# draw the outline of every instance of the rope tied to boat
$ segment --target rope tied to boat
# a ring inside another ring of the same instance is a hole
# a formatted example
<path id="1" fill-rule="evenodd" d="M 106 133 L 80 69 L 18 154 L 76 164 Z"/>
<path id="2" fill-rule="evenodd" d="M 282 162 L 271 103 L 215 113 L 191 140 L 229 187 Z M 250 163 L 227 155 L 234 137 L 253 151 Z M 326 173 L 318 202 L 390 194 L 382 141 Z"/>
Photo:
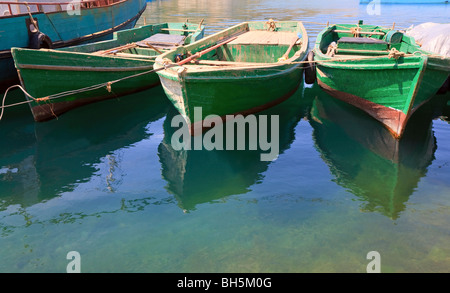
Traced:
<path id="1" fill-rule="evenodd" d="M 328 47 L 326 55 L 332 57 L 334 57 L 336 53 L 337 49 L 337 45 L 336 42 L 332 42 Z"/>
<path id="2" fill-rule="evenodd" d="M 13 85 L 9 87 L 8 87 L 5 92 L 3 97 L 1 106 L 0 115 L 0 121 L 2 118 L 4 113 L 4 109 L 8 107 L 16 106 L 30 103 L 31 100 L 24 101 L 12 104 L 6 105 L 5 104 L 6 98 L 9 91 L 15 88 L 17 88 L 21 89 L 23 93 L 29 97 L 31 99 L 36 99 L 33 97 L 22 88 L 22 86 L 18 85 Z"/>
<path id="3" fill-rule="evenodd" d="M 109 93 L 113 92 L 112 91 L 112 87 L 111 89 L 112 82 L 108 81 L 110 82 L 107 82 L 106 88 Z"/>
<path id="4" fill-rule="evenodd" d="M 350 32 L 352 33 L 354 37 L 359 37 L 360 35 L 361 30 L 362 32 L 362 28 L 358 26 L 359 27 L 352 27 L 350 28 Z"/>
<path id="5" fill-rule="evenodd" d="M 47 97 L 37 98 L 33 99 L 37 102 L 43 102 L 51 100 L 50 99 L 48 95 Z"/>
<path id="6" fill-rule="evenodd" d="M 395 58 L 393 59 L 399 59 L 400 57 L 404 57 L 406 55 L 405 52 L 398 51 L 396 48 L 392 48 L 389 53 L 388 56 L 389 59 Z"/>
<path id="7" fill-rule="evenodd" d="M 162 63 L 165 69 L 167 69 L 167 68 L 172 62 L 170 59 L 166 58 L 165 57 L 162 61 Z"/>
<path id="8" fill-rule="evenodd" d="M 40 32 L 39 29 L 37 22 L 33 17 L 31 11 L 30 6 L 29 8 L 28 2 L 24 2 L 27 8 L 30 19 L 30 20 L 32 23 L 35 31 L 31 31 L 34 33 L 36 32 L 38 33 Z"/>
<path id="9" fill-rule="evenodd" d="M 270 19 L 264 24 L 268 25 L 268 29 L 266 30 L 271 31 L 276 31 L 277 27 L 276 29 L 276 22 L 272 19 Z"/>
<path id="10" fill-rule="evenodd" d="M 5 91 L 0 108 L 0 121 L 2 118 L 4 113 L 4 109 L 7 108 L 24 104 L 28 104 L 34 102 L 46 102 L 63 97 L 85 92 L 96 90 L 106 87 L 106 90 L 111 93 L 112 91 L 111 86 L 115 83 L 145 75 L 173 67 L 178 66 L 178 63 L 172 63 L 170 59 L 164 60 L 166 62 L 163 67 L 142 72 L 114 80 L 93 85 L 73 90 L 70 90 L 50 95 L 46 97 L 40 98 L 36 98 L 31 95 L 20 85 L 15 85 L 11 86 Z M 5 101 L 8 94 L 13 88 L 18 88 L 29 98 L 28 100 L 12 104 L 5 105 Z M 57 117 L 53 112 L 53 108 L 50 108 L 54 116 Z"/>
<path id="11" fill-rule="evenodd" d="M 34 102 L 46 102 L 63 97 L 73 95 L 79 93 L 97 90 L 105 87 L 110 93 L 112 92 L 111 88 L 112 84 L 116 83 L 148 74 L 167 69 L 172 67 L 181 66 L 181 64 L 171 62 L 173 61 L 165 57 L 162 61 L 163 66 L 157 69 L 154 69 L 127 76 L 114 80 L 89 86 L 73 90 L 70 90 L 54 94 L 41 98 L 35 98 L 31 95 L 20 85 L 15 85 L 11 86 L 5 91 L 0 109 L 0 121 L 2 118 L 5 110 L 3 109 L 24 104 L 28 104 Z M 389 57 L 386 55 L 384 56 L 368 56 L 353 58 L 334 58 L 327 60 L 313 60 L 311 61 L 307 60 L 301 61 L 287 62 L 284 64 L 316 64 L 340 61 L 346 62 L 347 61 L 355 61 L 373 59 L 383 59 Z M 14 88 L 18 88 L 30 99 L 28 100 L 12 104 L 5 105 L 5 101 L 9 91 Z M 424 53 L 417 51 L 412 54 L 407 54 L 399 51 L 393 48 L 391 57 L 388 58 L 415 56 L 419 56 Z M 432 54 L 425 56 L 445 58 L 441 56 Z M 183 67 L 183 71 L 178 73 L 183 73 L 187 68 Z"/>

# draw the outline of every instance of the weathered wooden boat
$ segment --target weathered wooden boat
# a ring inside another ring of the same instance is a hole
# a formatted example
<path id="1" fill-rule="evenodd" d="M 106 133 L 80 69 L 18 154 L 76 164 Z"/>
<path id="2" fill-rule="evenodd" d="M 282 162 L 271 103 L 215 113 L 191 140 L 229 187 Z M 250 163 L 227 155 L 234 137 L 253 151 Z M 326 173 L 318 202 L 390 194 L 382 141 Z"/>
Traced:
<path id="1" fill-rule="evenodd" d="M 257 112 L 277 104 L 286 99 L 295 92 L 302 80 L 302 64 L 296 63 L 305 60 L 308 47 L 308 35 L 302 23 L 293 21 L 277 22 L 271 20 L 267 22 L 262 21 L 244 22 L 209 36 L 199 41 L 159 56 L 155 63 L 155 69 L 167 68 L 157 72 L 167 96 L 186 120 L 191 134 L 200 133 L 210 121 L 205 118 L 209 115 L 215 115 L 225 120 L 228 116 L 240 114 L 244 115 Z M 201 110 L 201 114 L 193 115 L 196 107 Z"/>
<path id="2" fill-rule="evenodd" d="M 52 119 L 71 109 L 90 103 L 120 96 L 152 87 L 159 84 L 159 79 L 156 73 L 152 72 L 155 58 L 160 54 L 178 46 L 200 39 L 204 32 L 204 25 L 187 23 L 164 23 L 144 26 L 137 28 L 115 32 L 112 40 L 97 42 L 54 50 L 44 49 L 37 50 L 18 48 L 12 48 L 12 54 L 23 86 L 31 97 L 26 96 L 30 101 L 31 110 L 36 121 L 44 121 Z"/>
<path id="3" fill-rule="evenodd" d="M 310 123 L 313 129 L 313 135 L 314 142 L 324 161 L 328 166 L 335 182 L 346 190 L 355 195 L 362 211 L 379 213 L 394 220 L 399 218 L 406 207 L 409 199 L 416 189 L 421 179 L 426 176 L 428 168 L 435 159 L 434 155 L 437 147 L 432 125 L 432 108 L 430 103 L 418 110 L 411 120 L 401 140 L 394 138 L 386 128 L 360 110 L 348 104 L 320 92 L 313 101 L 311 110 Z"/>
<path id="4" fill-rule="evenodd" d="M 31 48 L 35 49 L 44 48 L 58 48 L 107 39 L 112 37 L 113 32 L 123 29 L 133 28 L 146 7 L 146 0 L 98 0 L 78 1 L 56 0 L 35 0 L 28 2 L 21 0 L 15 1 L 0 1 L 0 25 L 3 29 L 0 38 L 0 90 L 4 90 L 9 86 L 19 82 L 10 50 L 13 47 Z"/>
<path id="5" fill-rule="evenodd" d="M 309 59 L 315 58 L 316 67 L 307 71 L 309 81 L 313 81 L 316 76 L 319 85 L 331 95 L 365 111 L 386 126 L 396 138 L 401 138 L 408 120 L 413 113 L 436 94 L 450 74 L 450 58 L 435 54 L 422 50 L 413 38 L 395 30 L 371 25 L 363 25 L 361 21 L 358 25 L 346 24 L 332 25 L 327 27 L 319 34 L 312 54 Z"/>

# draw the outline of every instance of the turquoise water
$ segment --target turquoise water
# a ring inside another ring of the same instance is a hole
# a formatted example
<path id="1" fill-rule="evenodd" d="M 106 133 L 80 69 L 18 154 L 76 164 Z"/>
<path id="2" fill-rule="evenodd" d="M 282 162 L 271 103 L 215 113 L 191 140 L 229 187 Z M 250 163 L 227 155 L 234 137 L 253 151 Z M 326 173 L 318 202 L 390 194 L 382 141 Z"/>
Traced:
<path id="1" fill-rule="evenodd" d="M 27 107 L 7 110 L 0 126 L 0 272 L 65 272 L 69 261 L 65 257 L 70 250 L 81 253 L 81 272 L 288 272 L 366 272 L 368 251 L 380 252 L 382 272 L 450 272 L 450 124 L 450 96 L 438 96 L 413 117 L 400 144 L 395 142 L 383 127 L 359 111 L 333 99 L 316 87 L 302 86 L 289 100 L 260 114 L 280 116 L 280 155 L 276 161 L 266 162 L 260 160 L 261 151 L 175 151 L 169 142 L 174 130 L 169 123 L 176 113 L 160 87 L 129 96 L 86 106 L 67 113 L 52 121 L 35 124 Z M 368 15 L 365 6 L 355 1 L 228 1 L 151 1 L 139 24 L 204 19 L 208 34 L 245 20 L 304 20 L 312 43 L 325 22 L 355 22 L 362 18 L 367 23 L 405 27 L 427 21 L 449 22 L 450 5 L 382 5 L 380 15 Z"/>

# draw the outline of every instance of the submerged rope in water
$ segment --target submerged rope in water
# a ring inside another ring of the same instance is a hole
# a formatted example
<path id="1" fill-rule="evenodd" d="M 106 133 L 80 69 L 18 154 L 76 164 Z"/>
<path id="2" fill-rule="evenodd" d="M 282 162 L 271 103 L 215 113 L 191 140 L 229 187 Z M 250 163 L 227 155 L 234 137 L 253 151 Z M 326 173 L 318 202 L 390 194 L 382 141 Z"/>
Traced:
<path id="1" fill-rule="evenodd" d="M 22 88 L 22 86 L 18 85 L 14 85 L 9 87 L 8 87 L 4 94 L 2 101 L 1 109 L 0 114 L 0 121 L 2 118 L 4 113 L 4 109 L 9 107 L 16 106 L 29 103 L 30 101 L 29 100 L 7 105 L 5 105 L 5 101 L 8 93 L 11 89 L 16 88 L 16 87 L 20 89 L 24 92 L 24 94 L 33 99 L 34 99 L 33 97 Z"/>

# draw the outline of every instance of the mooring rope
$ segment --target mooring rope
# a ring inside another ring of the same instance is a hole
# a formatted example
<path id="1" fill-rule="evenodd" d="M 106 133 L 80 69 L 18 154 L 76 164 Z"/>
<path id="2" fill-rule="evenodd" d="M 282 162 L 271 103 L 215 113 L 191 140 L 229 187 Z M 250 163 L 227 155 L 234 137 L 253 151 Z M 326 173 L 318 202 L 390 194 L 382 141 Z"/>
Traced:
<path id="1" fill-rule="evenodd" d="M 114 80 L 101 83 L 78 89 L 61 92 L 44 97 L 36 98 L 29 94 L 21 85 L 14 85 L 10 87 L 5 91 L 2 102 L 0 116 L 0 120 L 2 119 L 5 108 L 16 106 L 33 102 L 48 102 L 52 100 L 76 94 L 95 90 L 105 88 L 108 92 L 112 93 L 112 85 L 119 82 L 129 79 L 152 73 L 165 69 L 177 66 L 180 66 L 176 63 L 170 63 L 164 62 L 164 66 L 160 68 L 150 70 L 127 76 Z M 417 54 L 422 52 L 415 52 L 412 54 L 408 54 L 396 51 L 397 52 L 392 51 L 387 56 L 367 56 L 355 58 L 333 58 L 325 60 L 314 60 L 310 61 L 306 60 L 302 61 L 284 62 L 277 63 L 280 64 L 287 65 L 302 64 L 323 63 L 341 61 L 345 62 L 350 61 L 367 60 L 371 59 L 392 58 L 398 59 L 398 57 L 402 57 L 417 56 Z M 31 99 L 24 101 L 12 104 L 5 105 L 5 101 L 8 93 L 12 88 L 19 88 L 26 96 Z M 433 54 L 428 56 L 435 57 L 441 57 L 443 56 Z M 259 64 L 254 66 L 261 66 Z M 168 59 L 164 61 L 169 61 Z"/>
<path id="2" fill-rule="evenodd" d="M 45 97 L 37 98 L 34 97 L 30 94 L 20 85 L 15 85 L 11 86 L 5 91 L 2 102 L 0 116 L 0 121 L 2 118 L 4 113 L 4 109 L 10 107 L 16 106 L 33 102 L 47 102 L 56 99 L 76 94 L 95 90 L 100 89 L 105 87 L 108 92 L 112 92 L 111 85 L 129 79 L 137 77 L 158 71 L 164 69 L 176 66 L 178 64 L 174 63 L 165 66 L 158 69 L 154 69 L 142 72 L 111 81 L 109 81 L 78 89 L 74 90 L 71 90 L 50 95 Z M 5 105 L 5 101 L 8 93 L 12 88 L 19 88 L 26 96 L 31 99 L 24 101 L 12 104 Z"/>
<path id="3" fill-rule="evenodd" d="M 8 93 L 11 89 L 16 88 L 16 87 L 21 89 L 24 93 L 25 94 L 31 98 L 34 99 L 34 98 L 25 91 L 26 90 L 21 87 L 23 86 L 18 85 L 15 85 L 8 87 L 4 94 L 2 101 L 2 104 L 0 114 L 0 121 L 2 118 L 4 113 L 4 109 L 10 107 L 16 106 L 24 104 L 27 104 L 32 101 L 28 100 L 16 103 L 7 105 L 5 105 L 5 101 Z"/>

